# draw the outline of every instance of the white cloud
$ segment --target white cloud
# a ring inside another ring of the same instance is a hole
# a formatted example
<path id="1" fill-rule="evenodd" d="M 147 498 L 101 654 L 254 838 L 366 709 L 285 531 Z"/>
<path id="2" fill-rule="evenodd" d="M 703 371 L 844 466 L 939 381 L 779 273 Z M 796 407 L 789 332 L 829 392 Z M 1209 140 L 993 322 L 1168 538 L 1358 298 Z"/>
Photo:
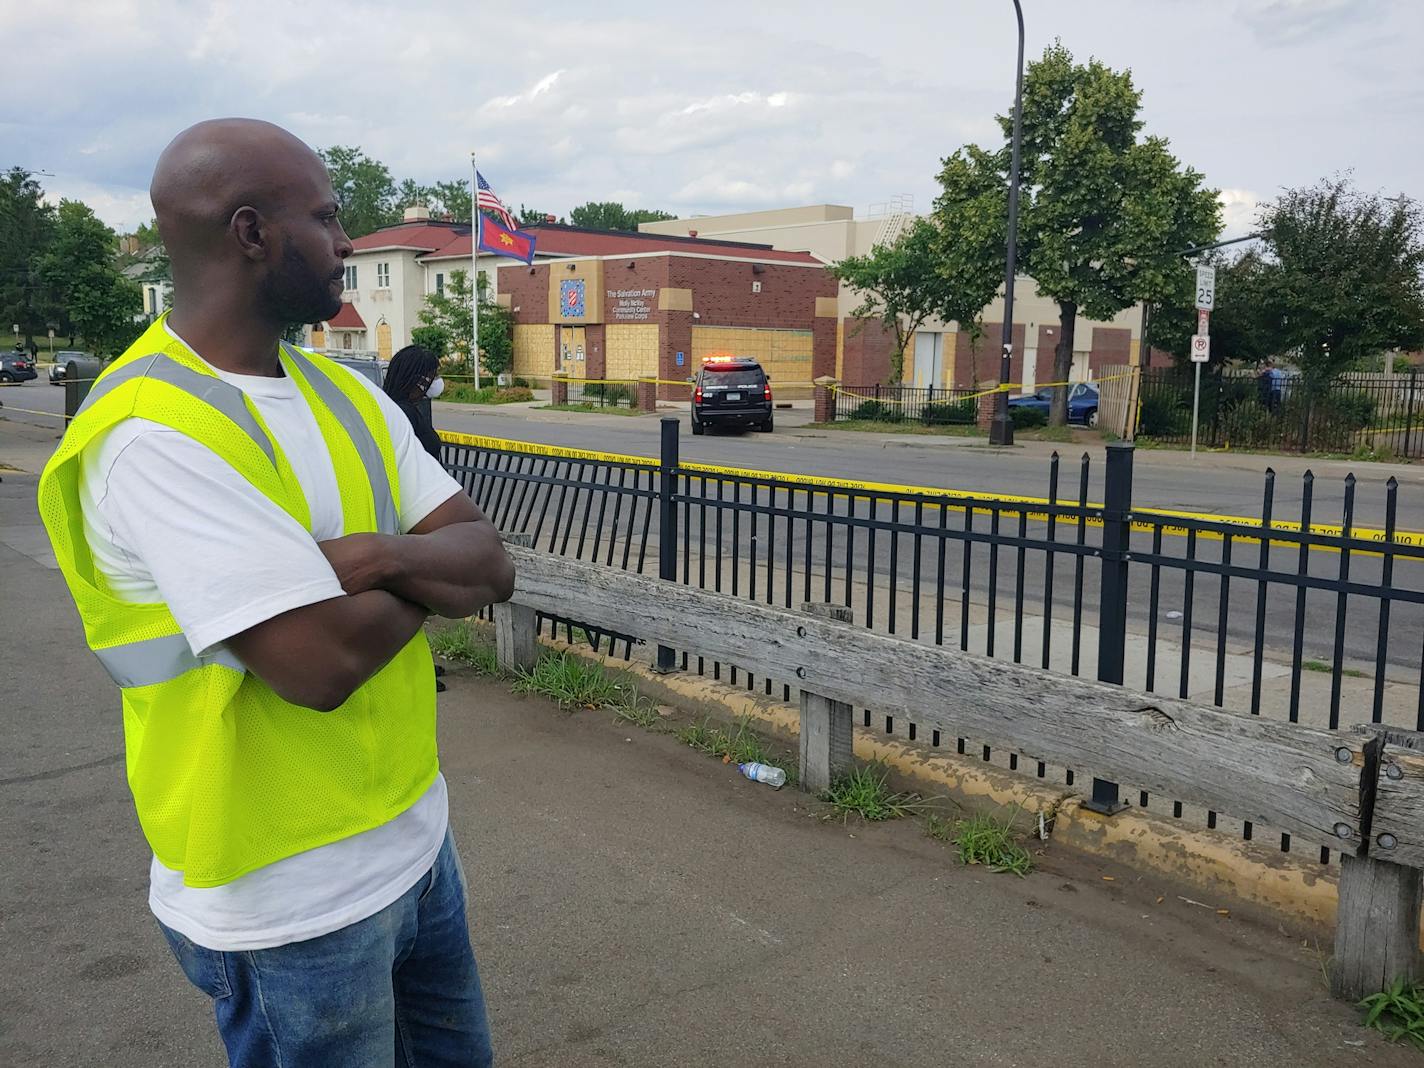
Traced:
<path id="1" fill-rule="evenodd" d="M 892 0 L 876 9 L 876 31 L 810 0 L 726 0 L 715 8 L 650 10 L 629 0 L 606 0 L 596 8 L 524 4 L 493 17 L 461 0 L 426 0 L 416 15 L 386 2 L 349 0 L 337 18 L 325 7 L 272 0 L 67 0 L 62 5 L 0 4 L 0 39 L 26 42 L 9 54 L 0 135 L 8 162 L 53 172 L 49 188 L 87 199 L 111 225 L 147 219 L 146 189 L 154 160 L 172 135 L 201 118 L 241 113 L 276 120 L 313 145 L 357 144 L 402 177 L 428 181 L 467 176 L 470 150 L 503 199 L 563 214 L 574 204 L 637 193 L 637 205 L 693 213 L 825 199 L 861 208 L 909 192 L 921 206 L 933 202 L 940 160 L 968 140 L 996 147 L 1012 90 L 1013 20 L 997 5 L 960 5 L 947 53 L 939 7 L 924 0 Z M 1220 187 L 1228 232 L 1248 231 L 1257 198 L 1352 166 L 1361 186 L 1424 195 L 1424 145 L 1407 136 L 1383 136 L 1359 116 L 1376 114 L 1405 131 L 1419 103 L 1417 41 L 1424 38 L 1424 4 L 1359 0 L 1220 0 L 1196 5 L 1184 20 L 1180 0 L 1140 0 L 1127 20 L 1118 0 L 1077 0 L 1071 18 L 1052 7 L 1030 21 L 1029 58 L 1058 35 L 1076 56 L 1134 68 L 1148 131 L 1171 138 L 1174 152 Z M 261 63 L 252 61 L 250 26 L 262 27 Z"/>
<path id="2" fill-rule="evenodd" d="M 492 108 L 511 108 L 522 104 L 531 102 L 550 91 L 565 72 L 561 70 L 557 70 L 546 75 L 525 91 L 514 95 L 494 97 L 483 106 L 487 109 Z"/>
<path id="3" fill-rule="evenodd" d="M 1256 214 L 1261 202 L 1260 197 L 1253 191 L 1244 189 L 1226 188 L 1219 191 L 1219 198 L 1222 208 L 1223 238 L 1239 237 L 1254 231 Z"/>

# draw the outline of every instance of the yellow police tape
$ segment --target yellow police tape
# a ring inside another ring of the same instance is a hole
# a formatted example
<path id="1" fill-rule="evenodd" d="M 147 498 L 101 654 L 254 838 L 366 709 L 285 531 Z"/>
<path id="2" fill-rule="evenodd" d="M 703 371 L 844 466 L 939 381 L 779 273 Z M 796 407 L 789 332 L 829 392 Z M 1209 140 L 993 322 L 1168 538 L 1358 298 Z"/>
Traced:
<path id="1" fill-rule="evenodd" d="M 925 403 L 924 398 L 900 399 L 884 396 L 866 395 L 842 388 L 837 384 L 830 387 L 830 391 L 863 401 L 876 401 L 883 404 L 905 404 Z M 943 403 L 953 404 L 960 403 L 1003 392 L 1025 389 L 1025 383 L 1010 383 L 998 384 L 992 388 L 956 397 L 948 397 Z M 1095 385 L 1132 376 L 1134 370 L 1092 380 L 1086 384 Z M 1062 381 L 1063 382 L 1035 383 L 1034 388 L 1039 390 L 1078 384 L 1074 382 Z M 886 389 L 898 389 L 894 385 Z M 944 388 L 949 392 L 946 387 L 932 387 L 936 389 Z"/>
<path id="2" fill-rule="evenodd" d="M 1016 516 L 1022 513 L 1031 521 L 1047 521 L 1049 513 L 1031 507 L 1050 505 L 1047 498 L 853 480 L 793 473 L 755 470 L 684 461 L 680 468 L 693 473 L 761 481 L 776 479 L 826 491 L 836 490 L 909 495 L 927 499 L 926 506 L 987 511 L 989 505 L 1024 505 L 1028 508 L 1001 508 L 999 513 Z M 442 439 L 453 444 L 554 458 L 612 463 L 656 469 L 657 459 L 442 431 L 438 432 Z M 1255 532 L 1263 526 L 1260 518 L 1142 507 L 1133 509 L 1134 514 L 1242 527 Z M 1132 529 L 1147 532 L 1158 530 L 1167 535 L 1188 536 L 1190 527 L 1168 523 L 1133 521 Z M 1424 548 L 1424 532 L 1394 530 L 1393 545 Z M 1387 539 L 1382 529 L 1357 527 L 1350 530 L 1352 538 L 1383 543 Z M 1312 523 L 1308 532 L 1321 537 L 1341 537 L 1341 525 Z M 1302 530 L 1298 521 L 1272 520 L 1270 530 L 1297 535 Z M 1197 538 L 1222 541 L 1222 531 L 1196 529 Z M 1056 517 L 1064 526 L 1080 523 L 1078 515 Z M 1259 544 L 1259 539 L 1244 532 L 1233 540 Z M 1088 515 L 1083 522 L 1092 527 L 1102 526 L 1102 518 Z M 1056 507 L 1079 507 L 1078 502 L 1061 498 Z M 1272 540 L 1272 544 L 1298 548 L 1299 542 Z M 1102 510 L 1101 503 L 1089 502 L 1081 508 Z M 1339 551 L 1337 546 L 1313 546 L 1317 549 Z"/>

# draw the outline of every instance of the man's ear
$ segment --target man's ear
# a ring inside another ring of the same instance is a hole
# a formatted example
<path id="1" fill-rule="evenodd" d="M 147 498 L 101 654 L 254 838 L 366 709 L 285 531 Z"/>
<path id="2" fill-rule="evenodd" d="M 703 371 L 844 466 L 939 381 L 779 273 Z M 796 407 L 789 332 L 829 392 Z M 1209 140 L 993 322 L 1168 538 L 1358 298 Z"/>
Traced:
<path id="1" fill-rule="evenodd" d="M 229 220 L 229 229 L 243 255 L 248 259 L 256 261 L 264 260 L 269 257 L 271 236 L 267 222 L 259 210 L 250 206 L 244 206 L 237 208 Z"/>

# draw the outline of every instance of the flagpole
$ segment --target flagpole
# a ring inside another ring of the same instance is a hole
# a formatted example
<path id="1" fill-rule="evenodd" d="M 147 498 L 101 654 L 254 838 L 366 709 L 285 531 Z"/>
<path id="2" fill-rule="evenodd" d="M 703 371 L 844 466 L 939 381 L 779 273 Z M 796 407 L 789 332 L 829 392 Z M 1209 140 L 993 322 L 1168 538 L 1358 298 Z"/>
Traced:
<path id="1" fill-rule="evenodd" d="M 478 283 L 479 279 L 478 265 L 480 218 L 478 203 L 477 172 L 475 154 L 472 150 L 471 155 L 471 185 L 472 227 L 471 236 L 472 242 L 471 265 L 472 319 L 472 358 L 475 389 L 481 388 L 480 358 L 478 337 L 479 301 Z"/>

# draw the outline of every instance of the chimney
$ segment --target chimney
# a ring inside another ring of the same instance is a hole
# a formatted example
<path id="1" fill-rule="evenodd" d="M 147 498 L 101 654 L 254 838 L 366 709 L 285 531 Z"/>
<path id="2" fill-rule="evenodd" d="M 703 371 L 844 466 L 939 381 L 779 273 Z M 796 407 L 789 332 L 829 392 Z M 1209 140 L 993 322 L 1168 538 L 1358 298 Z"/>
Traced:
<path id="1" fill-rule="evenodd" d="M 431 218 L 429 209 L 423 204 L 416 203 L 404 208 L 403 221 L 407 223 L 426 221 Z"/>

